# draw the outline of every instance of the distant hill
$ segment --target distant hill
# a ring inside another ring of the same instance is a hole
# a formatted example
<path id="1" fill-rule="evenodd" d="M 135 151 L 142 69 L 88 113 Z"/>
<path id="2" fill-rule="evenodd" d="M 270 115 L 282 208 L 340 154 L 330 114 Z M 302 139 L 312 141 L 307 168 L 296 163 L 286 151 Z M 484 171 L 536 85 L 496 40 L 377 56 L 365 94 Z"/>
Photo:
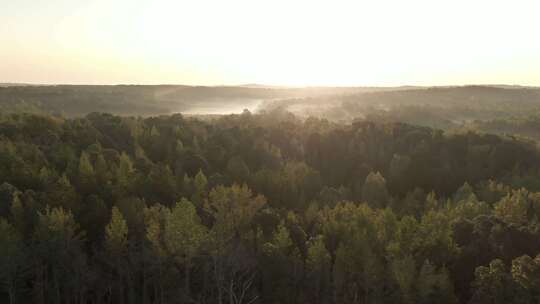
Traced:
<path id="1" fill-rule="evenodd" d="M 392 87 L 286 87 L 249 84 L 237 86 L 140 85 L 41 85 L 5 83 L 0 85 L 0 109 L 4 112 L 30 112 L 59 113 L 69 117 L 85 115 L 92 112 L 107 112 L 120 115 L 139 115 L 144 116 L 166 114 L 181 112 L 194 113 L 193 109 L 225 108 L 230 106 L 236 109 L 242 109 L 244 105 L 259 104 L 258 108 L 266 111 L 278 109 L 291 111 L 302 116 L 318 116 L 336 120 L 350 120 L 377 109 L 377 115 L 389 116 L 380 110 L 399 109 L 405 113 L 413 107 L 428 107 L 431 112 L 446 111 L 443 116 L 450 120 L 454 120 L 458 117 L 466 119 L 492 119 L 512 115 L 520 115 L 534 111 L 540 106 L 540 88 L 501 85 L 485 86 L 425 87 L 410 86 Z M 207 113 L 216 114 L 215 110 Z"/>
<path id="2" fill-rule="evenodd" d="M 11 84 L 0 87 L 0 108 L 4 111 L 26 111 L 52 113 L 61 113 L 67 116 L 79 116 L 94 112 L 107 112 L 120 115 L 139 115 L 146 116 L 188 111 L 193 108 L 203 106 L 208 108 L 215 104 L 221 106 L 242 104 L 247 101 L 252 104 L 254 100 L 264 101 L 288 98 L 304 98 L 358 93 L 373 90 L 364 88 L 327 88 L 323 87 L 313 88 L 277 88 L 230 86 L 197 86 L 175 85 L 48 85 L 44 86 L 38 85 Z"/>
<path id="3" fill-rule="evenodd" d="M 20 83 L 0 83 L 0 87 L 6 87 L 23 86 L 46 86 L 44 85 L 38 84 Z"/>
<path id="4" fill-rule="evenodd" d="M 262 109 L 268 111 L 278 110 L 291 112 L 301 117 L 313 116 L 340 122 L 349 122 L 359 119 L 374 121 L 383 121 L 402 122 L 446 129 L 455 127 L 474 120 L 487 120 L 523 117 L 540 113 L 540 88 L 508 86 L 476 86 L 390 88 L 386 90 L 370 91 L 339 95 L 284 99 L 277 100 L 265 104 Z"/>

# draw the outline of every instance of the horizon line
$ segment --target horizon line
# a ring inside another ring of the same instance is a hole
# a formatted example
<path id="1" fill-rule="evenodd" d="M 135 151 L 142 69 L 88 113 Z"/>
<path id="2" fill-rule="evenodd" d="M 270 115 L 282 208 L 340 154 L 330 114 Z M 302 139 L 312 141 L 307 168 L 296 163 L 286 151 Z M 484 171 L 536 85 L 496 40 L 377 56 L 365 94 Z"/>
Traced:
<path id="1" fill-rule="evenodd" d="M 310 85 L 292 85 L 270 84 L 255 83 L 233 84 L 193 84 L 171 83 L 158 83 L 154 84 L 136 83 L 102 83 L 98 84 L 92 83 L 49 83 L 27 82 L 0 82 L 0 87 L 19 86 L 174 86 L 197 87 L 238 87 L 276 89 L 286 89 L 293 88 L 297 89 L 320 88 L 416 88 L 438 88 L 473 87 L 477 86 L 482 87 L 510 87 L 533 88 L 540 88 L 540 85 L 534 85 L 495 83 L 478 83 L 456 84 L 445 84 L 423 85 L 406 84 L 394 85 Z"/>

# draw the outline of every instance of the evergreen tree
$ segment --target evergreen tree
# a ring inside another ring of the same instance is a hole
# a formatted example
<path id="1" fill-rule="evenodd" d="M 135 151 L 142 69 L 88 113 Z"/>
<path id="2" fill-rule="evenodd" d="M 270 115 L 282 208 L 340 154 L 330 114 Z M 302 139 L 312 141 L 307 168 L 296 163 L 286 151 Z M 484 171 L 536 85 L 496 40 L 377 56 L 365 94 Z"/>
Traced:
<path id="1" fill-rule="evenodd" d="M 119 210 L 115 205 L 112 209 L 112 213 L 110 223 L 106 226 L 105 235 L 106 245 L 110 253 L 114 255 L 124 255 L 127 248 L 128 243 L 128 227 L 126 222 L 123 216 Z"/>
<path id="2" fill-rule="evenodd" d="M 108 255 L 108 260 L 113 271 L 110 285 L 115 286 L 116 293 L 114 293 L 116 301 L 120 303 L 124 303 L 125 284 L 124 282 L 129 279 L 125 276 L 129 273 L 129 265 L 126 259 L 128 251 L 128 226 L 123 216 L 116 206 L 112 208 L 111 219 L 105 230 L 105 243 Z"/>
<path id="3" fill-rule="evenodd" d="M 186 199 L 183 199 L 172 208 L 171 212 L 167 213 L 165 219 L 165 225 L 163 233 L 164 243 L 168 252 L 175 261 L 184 266 L 185 283 L 184 290 L 188 299 L 192 296 L 190 291 L 191 287 L 190 281 L 192 260 L 197 254 L 201 246 L 207 237 L 206 227 L 201 224 L 200 219 L 197 214 L 194 205 Z"/>
<path id="4" fill-rule="evenodd" d="M 96 184 L 96 180 L 94 168 L 90 160 L 89 156 L 86 152 L 82 152 L 79 160 L 78 173 L 78 179 L 79 185 L 81 189 L 85 193 L 90 193 L 94 192 Z"/>
<path id="5" fill-rule="evenodd" d="M 372 172 L 367 176 L 362 189 L 362 201 L 367 202 L 371 207 L 376 208 L 384 208 L 388 204 L 390 199 L 386 186 L 386 181 L 382 175 L 378 172 L 374 173 Z"/>
<path id="6" fill-rule="evenodd" d="M 193 202 L 197 206 L 202 206 L 207 195 L 207 191 L 208 183 L 207 179 L 202 170 L 199 170 L 199 171 L 196 175 L 193 181 L 194 193 L 192 197 Z M 187 181 L 184 176 L 184 180 L 186 184 L 189 181 Z"/>

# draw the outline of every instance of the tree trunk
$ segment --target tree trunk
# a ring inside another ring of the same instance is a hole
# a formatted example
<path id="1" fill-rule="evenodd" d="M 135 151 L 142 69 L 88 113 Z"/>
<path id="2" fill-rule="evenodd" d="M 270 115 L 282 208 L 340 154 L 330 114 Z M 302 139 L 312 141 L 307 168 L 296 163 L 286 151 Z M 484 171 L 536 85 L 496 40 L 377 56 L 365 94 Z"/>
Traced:
<path id="1" fill-rule="evenodd" d="M 61 304 L 61 300 L 60 287 L 59 285 L 57 271 L 53 271 L 53 277 L 55 293 L 55 301 L 57 304 Z"/>
<path id="2" fill-rule="evenodd" d="M 118 302 L 116 303 L 123 304 L 125 303 L 124 297 L 125 299 L 124 282 L 124 277 L 121 273 L 121 267 L 119 262 L 117 261 L 116 265 L 117 271 L 118 281 L 117 279 L 118 293 Z"/>
<path id="3" fill-rule="evenodd" d="M 15 302 L 15 289 L 12 285 L 14 284 L 10 284 L 9 290 L 8 294 L 9 292 L 9 298 L 10 304 L 14 304 Z"/>
<path id="4" fill-rule="evenodd" d="M 163 304 L 164 302 L 163 284 L 162 273 L 162 265 L 160 260 L 159 271 L 159 281 L 160 299 L 160 303 Z"/>
<path id="5" fill-rule="evenodd" d="M 218 304 L 222 304 L 223 300 L 222 299 L 222 289 L 220 277 L 218 273 L 218 264 L 217 257 L 214 256 L 213 258 L 214 266 L 214 273 L 218 294 Z"/>
<path id="6" fill-rule="evenodd" d="M 132 271 L 128 270 L 126 275 L 127 287 L 127 303 L 131 304 L 134 303 L 135 303 L 135 299 L 134 282 Z"/>
<path id="7" fill-rule="evenodd" d="M 147 300 L 146 281 L 146 265 L 143 259 L 142 268 L 142 304 L 146 304 Z"/>
<path id="8" fill-rule="evenodd" d="M 335 285 L 334 272 L 336 257 L 335 253 L 331 253 L 330 256 L 331 256 L 330 267 L 330 287 L 332 295 L 333 302 L 334 304 L 337 303 L 337 293 Z"/>
<path id="9" fill-rule="evenodd" d="M 191 260 L 188 258 L 186 258 L 185 266 L 184 268 L 185 284 L 185 288 L 186 298 L 189 299 L 190 299 L 191 295 L 190 290 L 190 276 Z"/>

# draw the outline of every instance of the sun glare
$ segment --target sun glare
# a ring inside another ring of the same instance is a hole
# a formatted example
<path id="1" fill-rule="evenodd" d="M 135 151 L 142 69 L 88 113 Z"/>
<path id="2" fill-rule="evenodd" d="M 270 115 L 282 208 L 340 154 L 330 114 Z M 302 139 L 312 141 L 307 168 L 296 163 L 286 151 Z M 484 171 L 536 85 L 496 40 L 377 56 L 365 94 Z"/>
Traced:
<path id="1" fill-rule="evenodd" d="M 38 82 L 234 84 L 250 82 L 289 85 L 377 85 L 469 83 L 507 83 L 540 84 L 540 73 L 525 73 L 524 69 L 540 71 L 540 41 L 535 39 L 538 22 L 535 15 L 539 7 L 536 1 L 505 2 L 501 1 L 330 1 L 245 1 L 241 0 L 223 1 L 202 0 L 198 1 L 115 1 L 96 0 L 88 2 L 66 2 L 57 10 L 44 8 L 49 4 L 23 1 L 26 5 L 9 5 L 0 14 L 6 22 L 1 30 L 1 64 L 16 82 L 23 75 L 31 75 L 32 80 Z M 21 14 L 22 6 L 30 11 L 28 24 L 15 26 L 16 16 Z"/>

